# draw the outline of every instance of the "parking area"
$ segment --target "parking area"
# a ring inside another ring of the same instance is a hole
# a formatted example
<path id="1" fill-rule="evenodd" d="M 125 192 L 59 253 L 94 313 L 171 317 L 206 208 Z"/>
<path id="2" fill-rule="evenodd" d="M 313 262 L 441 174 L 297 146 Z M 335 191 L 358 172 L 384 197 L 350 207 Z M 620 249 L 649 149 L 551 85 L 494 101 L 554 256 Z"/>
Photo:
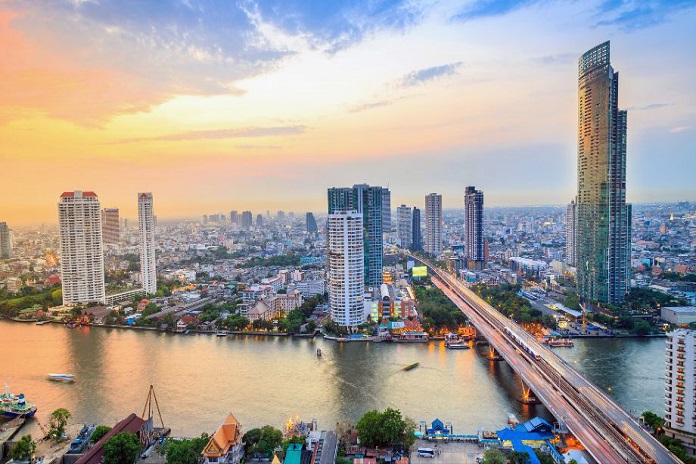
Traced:
<path id="1" fill-rule="evenodd" d="M 477 464 L 476 458 L 482 456 L 484 452 L 483 448 L 476 443 L 454 442 L 432 442 L 425 440 L 417 440 L 411 449 L 411 463 L 416 464 L 433 464 L 437 463 L 446 464 Z M 418 456 L 417 451 L 419 447 L 435 449 L 435 456 L 432 458 Z"/>

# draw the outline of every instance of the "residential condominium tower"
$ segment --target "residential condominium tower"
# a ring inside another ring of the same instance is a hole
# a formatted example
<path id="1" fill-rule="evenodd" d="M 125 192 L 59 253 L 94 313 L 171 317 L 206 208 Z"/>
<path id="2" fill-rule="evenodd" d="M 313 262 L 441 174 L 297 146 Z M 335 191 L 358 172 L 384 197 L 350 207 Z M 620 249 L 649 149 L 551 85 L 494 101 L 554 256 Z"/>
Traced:
<path id="1" fill-rule="evenodd" d="M 442 251 L 442 196 L 436 193 L 432 193 L 425 196 L 426 235 L 425 240 L 425 252 L 439 258 Z"/>
<path id="2" fill-rule="evenodd" d="M 357 211 L 363 215 L 363 228 L 365 279 L 365 285 L 372 286 L 379 286 L 382 282 L 383 252 L 382 226 L 383 212 L 382 204 L 383 194 L 383 188 L 378 186 L 372 186 L 361 184 L 348 188 L 328 188 L 328 210 L 329 214 L 341 211 Z"/>
<path id="3" fill-rule="evenodd" d="M 307 212 L 306 215 L 306 231 L 311 234 L 314 234 L 318 232 L 318 229 L 316 221 L 314 216 L 312 212 Z"/>
<path id="4" fill-rule="evenodd" d="M 623 301 L 629 284 L 630 270 L 631 206 L 626 204 L 626 146 L 627 112 L 618 108 L 618 73 L 614 71 L 610 63 L 610 45 L 608 41 L 593 48 L 581 56 L 578 67 L 578 187 L 576 200 L 577 204 L 577 239 L 576 252 L 578 287 L 579 294 L 585 300 L 615 304 Z"/>
<path id="5" fill-rule="evenodd" d="M 119 208 L 104 208 L 102 211 L 102 229 L 103 243 L 108 244 L 118 244 L 120 240 L 120 229 Z"/>
<path id="6" fill-rule="evenodd" d="M 485 266 L 485 248 L 483 230 L 483 216 L 484 196 L 482 190 L 476 190 L 474 186 L 468 186 L 465 190 L 465 202 L 464 239 L 466 264 L 469 269 L 482 270 Z"/>
<path id="7" fill-rule="evenodd" d="M 0 259 L 8 259 L 12 257 L 13 243 L 12 231 L 9 227 L 6 222 L 0 222 Z"/>
<path id="8" fill-rule="evenodd" d="M 412 213 L 412 231 L 411 250 L 418 251 L 422 249 L 422 244 L 421 221 L 421 212 L 419 208 L 414 207 Z"/>
<path id="9" fill-rule="evenodd" d="M 105 290 L 101 214 L 100 204 L 97 195 L 93 192 L 73 191 L 75 192 L 64 192 L 60 197 L 58 207 L 61 274 L 63 303 L 67 305 L 75 305 L 96 302 L 105 303 Z"/>
<path id="10" fill-rule="evenodd" d="M 328 244 L 329 298 L 332 320 L 341 326 L 354 327 L 365 322 L 363 297 L 364 287 L 364 263 L 363 214 L 356 211 L 339 210 L 328 215 Z"/>
<path id="11" fill-rule="evenodd" d="M 665 395 L 665 417 L 664 431 L 667 436 L 680 439 L 691 456 L 696 456 L 696 330 L 680 329 L 667 334 L 666 378 Z"/>
<path id="12" fill-rule="evenodd" d="M 566 221 L 566 263 L 572 266 L 576 266 L 577 235 L 577 205 L 574 200 L 567 206 Z"/>
<path id="13" fill-rule="evenodd" d="M 411 248 L 413 237 L 413 229 L 412 231 L 413 223 L 412 212 L 411 208 L 404 205 L 402 205 L 397 208 L 397 228 L 398 244 L 403 248 Z"/>
<path id="14" fill-rule="evenodd" d="M 138 193 L 138 212 L 140 244 L 141 281 L 146 294 L 153 294 L 157 291 L 156 270 L 155 245 L 155 226 L 153 208 L 153 198 L 152 193 Z"/>
<path id="15" fill-rule="evenodd" d="M 382 188 L 382 226 L 383 232 L 392 232 L 391 209 L 391 196 L 389 188 Z"/>

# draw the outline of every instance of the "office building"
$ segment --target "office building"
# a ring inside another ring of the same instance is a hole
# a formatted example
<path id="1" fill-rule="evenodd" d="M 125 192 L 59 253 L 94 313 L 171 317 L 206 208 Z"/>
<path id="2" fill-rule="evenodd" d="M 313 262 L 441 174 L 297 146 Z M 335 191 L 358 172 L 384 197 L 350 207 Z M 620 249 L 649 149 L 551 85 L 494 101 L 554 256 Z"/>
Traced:
<path id="1" fill-rule="evenodd" d="M 578 92 L 579 97 L 578 118 L 578 186 L 576 201 L 577 215 L 577 241 L 576 252 L 578 291 L 583 300 L 615 304 L 623 301 L 629 284 L 630 266 L 631 206 L 626 204 L 626 146 L 627 112 L 618 108 L 618 90 L 619 76 L 610 65 L 610 45 L 608 41 L 584 53 L 579 61 Z"/>
<path id="2" fill-rule="evenodd" d="M 688 453 L 692 456 L 696 456 L 696 330 L 681 329 L 668 333 L 667 342 L 665 400 L 664 431 L 667 436 L 680 439 Z"/>
<path id="3" fill-rule="evenodd" d="M 359 325 L 365 321 L 363 304 L 364 282 L 364 261 L 363 214 L 356 211 L 344 211 L 340 210 L 330 214 L 328 218 L 328 243 L 329 297 L 332 319 L 340 326 L 353 327 Z"/>
<path id="4" fill-rule="evenodd" d="M 141 278 L 143 289 L 146 294 L 153 294 L 157 291 L 156 270 L 155 243 L 155 228 L 153 208 L 153 194 L 149 193 L 138 193 L 138 211 L 140 250 Z"/>
<path id="5" fill-rule="evenodd" d="M 230 220 L 231 224 L 239 225 L 239 215 L 237 211 L 231 211 L 230 214 Z"/>
<path id="6" fill-rule="evenodd" d="M 482 270 L 485 266 L 485 246 L 483 232 L 483 216 L 484 196 L 482 191 L 477 189 L 473 186 L 468 186 L 465 190 L 464 250 L 467 268 L 471 270 Z"/>
<path id="7" fill-rule="evenodd" d="M 59 220 L 60 261 L 61 267 L 62 289 L 63 303 L 67 305 L 75 305 L 94 302 L 105 303 L 105 292 L 101 212 L 100 204 L 97 195 L 93 192 L 73 191 L 75 192 L 64 192 L 60 197 L 58 206 Z"/>
<path id="8" fill-rule="evenodd" d="M 567 206 L 566 221 L 566 263 L 572 266 L 576 266 L 577 229 L 577 206 L 574 200 Z"/>
<path id="9" fill-rule="evenodd" d="M 442 251 L 442 196 L 436 193 L 432 193 L 425 196 L 426 224 L 425 252 L 439 258 Z"/>
<path id="10" fill-rule="evenodd" d="M 264 219 L 262 214 L 258 214 L 256 218 L 256 227 L 258 228 L 262 228 L 264 223 Z"/>
<path id="11" fill-rule="evenodd" d="M 6 222 L 0 222 L 0 259 L 8 259 L 12 257 L 13 243 L 12 231 L 9 227 Z"/>
<path id="12" fill-rule="evenodd" d="M 391 196 L 389 188 L 382 188 L 382 226 L 383 232 L 392 232 L 391 215 Z"/>
<path id="13" fill-rule="evenodd" d="M 421 221 L 421 213 L 419 208 L 414 207 L 412 213 L 412 231 L 411 250 L 418 251 L 422 249 L 422 244 Z"/>
<path id="14" fill-rule="evenodd" d="M 279 221 L 283 221 L 285 218 L 285 212 L 279 210 L 277 213 L 277 218 Z"/>
<path id="15" fill-rule="evenodd" d="M 382 229 L 383 210 L 382 205 L 382 187 L 361 184 L 348 188 L 328 188 L 328 196 L 329 214 L 340 211 L 357 211 L 363 215 L 364 264 L 365 268 L 364 274 L 365 280 L 365 285 L 374 286 L 381 285 L 382 281 L 383 250 Z"/>
<path id="16" fill-rule="evenodd" d="M 249 211 L 244 211 L 241 216 L 240 225 L 241 229 L 247 230 L 251 228 L 253 224 L 253 220 L 252 213 Z"/>
<path id="17" fill-rule="evenodd" d="M 411 248 L 413 237 L 413 229 L 412 231 L 413 223 L 412 212 L 411 208 L 404 205 L 402 205 L 397 208 L 397 230 L 398 244 L 403 248 Z"/>
<path id="18" fill-rule="evenodd" d="M 120 229 L 119 208 L 104 208 L 102 211 L 102 235 L 104 244 L 118 244 L 120 240 Z"/>
<path id="19" fill-rule="evenodd" d="M 313 214 L 314 213 L 308 212 L 306 214 L 306 231 L 311 234 L 314 233 L 318 233 L 318 229 L 316 221 Z"/>

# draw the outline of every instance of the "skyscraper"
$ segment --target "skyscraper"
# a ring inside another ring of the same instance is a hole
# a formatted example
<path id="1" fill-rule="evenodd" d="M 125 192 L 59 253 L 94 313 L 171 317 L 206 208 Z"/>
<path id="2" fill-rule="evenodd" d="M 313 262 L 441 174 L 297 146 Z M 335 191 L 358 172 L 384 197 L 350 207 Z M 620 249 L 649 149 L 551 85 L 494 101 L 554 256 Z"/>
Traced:
<path id="1" fill-rule="evenodd" d="M 420 209 L 414 207 L 412 213 L 412 233 L 411 250 L 418 251 L 422 249 L 421 219 L 421 214 Z"/>
<path id="2" fill-rule="evenodd" d="M 6 222 L 0 222 L 0 259 L 7 259 L 11 258 L 12 254 L 13 246 L 13 241 L 12 232 Z"/>
<path id="3" fill-rule="evenodd" d="M 425 196 L 426 224 L 425 252 L 438 258 L 442 251 L 442 196 L 436 193 L 432 193 Z"/>
<path id="4" fill-rule="evenodd" d="M 233 211 L 230 212 L 230 222 L 233 224 L 239 225 L 239 216 L 238 212 L 233 210 Z"/>
<path id="5" fill-rule="evenodd" d="M 313 213 L 307 211 L 306 216 L 306 231 L 309 233 L 317 233 L 318 229 L 316 221 L 313 215 Z"/>
<path id="6" fill-rule="evenodd" d="M 363 214 L 356 211 L 339 210 L 328 215 L 328 243 L 329 297 L 332 318 L 338 325 L 352 327 L 359 325 L 364 322 L 364 307 L 363 302 L 364 280 L 363 221 Z"/>
<path id="7" fill-rule="evenodd" d="M 389 188 L 382 188 L 382 226 L 383 232 L 392 232 L 391 215 L 391 196 Z"/>
<path id="8" fill-rule="evenodd" d="M 157 291 L 156 270 L 155 243 L 154 234 L 155 230 L 153 206 L 153 194 L 149 193 L 138 193 L 138 215 L 139 225 L 140 247 L 141 281 L 146 294 L 153 294 Z"/>
<path id="9" fill-rule="evenodd" d="M 566 262 L 572 266 L 576 266 L 577 235 L 577 206 L 574 200 L 567 206 L 566 221 Z"/>
<path id="10" fill-rule="evenodd" d="M 250 229 L 253 224 L 252 212 L 248 211 L 244 211 L 241 215 L 240 227 L 245 230 L 246 230 Z"/>
<path id="11" fill-rule="evenodd" d="M 680 329 L 667 334 L 666 378 L 665 397 L 665 417 L 664 431 L 666 436 L 680 439 L 691 455 L 696 457 L 696 442 L 694 438 L 696 434 L 696 330 Z"/>
<path id="12" fill-rule="evenodd" d="M 577 241 L 576 256 L 579 294 L 585 300 L 615 304 L 623 301 L 628 287 L 630 275 L 630 250 L 631 206 L 626 204 L 626 146 L 627 112 L 618 108 L 618 90 L 619 76 L 610 65 L 610 45 L 608 41 L 589 50 L 579 58 L 578 100 L 578 175 L 577 212 Z"/>
<path id="13" fill-rule="evenodd" d="M 120 229 L 119 208 L 104 208 L 102 211 L 102 229 L 103 243 L 108 244 L 117 244 L 120 240 Z"/>
<path id="14" fill-rule="evenodd" d="M 256 227 L 259 228 L 263 227 L 264 221 L 263 215 L 262 214 L 258 214 L 256 218 Z"/>
<path id="15" fill-rule="evenodd" d="M 482 270 L 485 266 L 485 248 L 483 232 L 483 214 L 484 196 L 482 190 L 476 190 L 474 186 L 468 186 L 465 190 L 465 202 L 464 239 L 466 264 L 469 269 Z"/>
<path id="16" fill-rule="evenodd" d="M 58 206 L 59 220 L 59 235 L 61 258 L 62 295 L 64 304 L 71 305 L 94 302 L 105 302 L 105 294 L 101 210 L 97 195 L 93 192 L 73 191 L 75 192 L 64 192 L 60 197 Z"/>
<path id="17" fill-rule="evenodd" d="M 403 248 L 411 248 L 413 237 L 413 221 L 411 208 L 404 205 L 402 205 L 397 208 L 397 233 L 399 246 Z"/>
<path id="18" fill-rule="evenodd" d="M 329 214 L 340 211 L 357 211 L 363 215 L 364 262 L 365 269 L 364 273 L 365 279 L 365 285 L 376 286 L 381 285 L 382 281 L 383 250 L 382 227 L 383 210 L 382 205 L 382 187 L 361 184 L 348 188 L 328 188 L 328 210 Z"/>

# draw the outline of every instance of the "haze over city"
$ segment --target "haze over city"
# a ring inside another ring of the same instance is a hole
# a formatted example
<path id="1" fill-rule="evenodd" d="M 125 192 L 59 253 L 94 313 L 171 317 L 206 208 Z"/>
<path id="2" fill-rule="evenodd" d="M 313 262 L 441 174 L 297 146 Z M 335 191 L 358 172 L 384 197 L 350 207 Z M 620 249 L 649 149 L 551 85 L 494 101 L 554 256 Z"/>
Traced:
<path id="1" fill-rule="evenodd" d="M 3 219 L 16 224 L 55 222 L 58 194 L 76 189 L 96 190 L 104 206 L 120 206 L 123 216 L 135 216 L 135 191 L 155 191 L 158 216 L 164 218 L 238 209 L 325 210 L 325 187 L 363 182 L 389 185 L 395 201 L 420 204 L 425 193 L 439 191 L 445 208 L 462 207 L 462 189 L 471 183 L 486 189 L 487 206 L 561 204 L 572 199 L 576 187 L 577 127 L 577 59 L 587 48 L 610 38 L 616 68 L 621 71 L 620 102 L 628 111 L 628 202 L 694 200 L 693 183 L 696 103 L 692 89 L 696 57 L 692 48 L 696 10 L 692 2 L 518 2 L 255 2 L 129 2 L 76 0 L 47 2 L 4 1 L 0 7 L 0 160 L 3 167 Z"/>

